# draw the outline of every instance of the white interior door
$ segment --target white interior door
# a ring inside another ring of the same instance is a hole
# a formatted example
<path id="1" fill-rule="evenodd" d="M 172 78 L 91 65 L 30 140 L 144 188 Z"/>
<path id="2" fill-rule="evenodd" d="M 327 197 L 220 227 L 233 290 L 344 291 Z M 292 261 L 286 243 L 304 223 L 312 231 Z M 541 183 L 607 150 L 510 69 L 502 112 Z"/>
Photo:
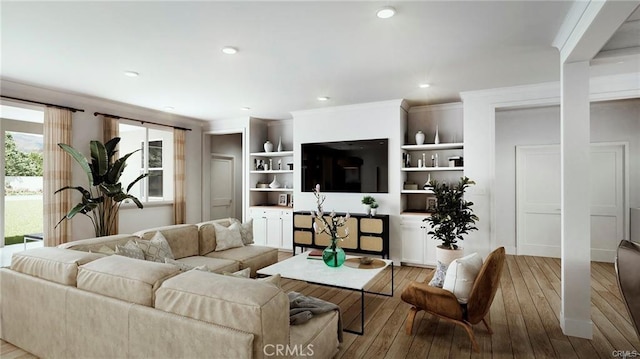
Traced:
<path id="1" fill-rule="evenodd" d="M 560 220 L 560 153 L 558 144 L 546 146 L 520 146 L 516 148 L 517 253 L 525 255 L 560 257 L 561 252 L 560 245 L 561 237 Z M 594 261 L 613 261 L 617 244 L 624 236 L 624 145 L 594 144 L 591 151 L 591 194 L 591 222 L 591 254 Z"/>
<path id="2" fill-rule="evenodd" d="M 234 189 L 234 157 L 219 155 L 212 155 L 211 164 L 211 204 L 210 219 L 217 219 L 234 217 L 235 210 Z"/>

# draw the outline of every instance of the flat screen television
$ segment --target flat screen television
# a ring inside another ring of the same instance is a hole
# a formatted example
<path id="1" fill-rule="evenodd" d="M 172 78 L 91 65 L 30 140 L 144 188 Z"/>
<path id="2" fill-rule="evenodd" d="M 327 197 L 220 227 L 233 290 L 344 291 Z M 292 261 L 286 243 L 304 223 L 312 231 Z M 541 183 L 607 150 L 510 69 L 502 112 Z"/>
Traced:
<path id="1" fill-rule="evenodd" d="M 301 187 L 303 192 L 311 192 L 315 185 L 320 184 L 322 192 L 365 193 L 388 193 L 388 139 L 372 139 L 368 140 L 361 140 L 302 144 Z"/>

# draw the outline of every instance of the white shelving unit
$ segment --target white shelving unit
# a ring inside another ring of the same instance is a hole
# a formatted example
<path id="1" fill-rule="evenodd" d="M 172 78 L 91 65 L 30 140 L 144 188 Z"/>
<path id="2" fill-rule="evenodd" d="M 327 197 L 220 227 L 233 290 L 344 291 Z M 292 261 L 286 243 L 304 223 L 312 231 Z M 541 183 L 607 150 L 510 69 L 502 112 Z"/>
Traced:
<path id="1" fill-rule="evenodd" d="M 422 189 L 429 178 L 441 182 L 455 182 L 464 174 L 464 166 L 449 167 L 449 157 L 463 157 L 464 147 L 462 132 L 463 128 L 462 104 L 451 104 L 414 107 L 409 110 L 407 121 L 403 125 L 402 129 L 405 133 L 405 144 L 400 146 L 403 154 L 403 166 L 400 170 L 402 182 L 417 184 L 418 189 L 401 189 L 402 262 L 418 265 L 435 265 L 435 248 L 437 244 L 428 233 L 430 225 L 422 220 L 429 215 L 426 210 L 428 200 L 433 196 L 433 191 Z M 419 130 L 424 131 L 426 144 L 419 145 L 415 144 L 415 133 Z M 430 156 L 438 154 L 438 167 L 432 166 Z M 418 158 L 422 163 L 423 154 L 428 167 L 417 167 Z M 411 157 L 410 166 L 405 167 L 404 159 L 407 154 Z M 435 136 L 436 127 L 441 142 L 437 144 L 433 143 Z"/>
<path id="2" fill-rule="evenodd" d="M 286 196 L 287 205 L 291 203 L 294 190 L 293 176 L 294 170 L 288 165 L 293 163 L 294 152 L 290 150 L 276 151 L 278 144 L 281 140 L 284 149 L 293 149 L 293 129 L 291 120 L 269 120 L 252 118 L 250 124 L 250 144 L 246 172 L 247 176 L 248 216 L 254 220 L 254 243 L 291 251 L 293 244 L 293 236 L 292 207 L 279 205 L 282 195 Z M 275 176 L 280 184 L 278 188 L 263 187 L 258 185 L 271 183 Z M 264 153 L 264 144 L 267 139 L 274 145 L 274 151 Z M 258 162 L 270 164 L 267 170 L 255 168 Z"/>

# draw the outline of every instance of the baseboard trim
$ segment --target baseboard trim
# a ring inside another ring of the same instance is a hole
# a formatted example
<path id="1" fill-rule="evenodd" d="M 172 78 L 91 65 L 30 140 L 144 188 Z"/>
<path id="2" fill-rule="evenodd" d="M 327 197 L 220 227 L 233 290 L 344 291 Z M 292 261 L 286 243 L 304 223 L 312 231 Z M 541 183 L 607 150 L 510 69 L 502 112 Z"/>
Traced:
<path id="1" fill-rule="evenodd" d="M 580 338 L 591 339 L 593 338 L 593 322 L 590 320 L 580 320 L 565 318 L 563 313 L 560 313 L 560 324 L 564 334 L 568 336 L 571 336 Z"/>

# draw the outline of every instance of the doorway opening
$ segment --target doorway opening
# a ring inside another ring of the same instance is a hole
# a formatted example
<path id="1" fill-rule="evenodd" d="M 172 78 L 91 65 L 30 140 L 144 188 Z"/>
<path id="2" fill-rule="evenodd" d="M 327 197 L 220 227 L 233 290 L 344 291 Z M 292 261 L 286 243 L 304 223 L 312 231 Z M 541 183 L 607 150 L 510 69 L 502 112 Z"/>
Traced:
<path id="1" fill-rule="evenodd" d="M 238 131 L 231 133 L 214 133 L 206 134 L 204 142 L 205 160 L 203 164 L 203 221 L 232 217 L 243 220 L 243 210 L 245 201 L 243 180 L 244 166 L 243 133 Z"/>

